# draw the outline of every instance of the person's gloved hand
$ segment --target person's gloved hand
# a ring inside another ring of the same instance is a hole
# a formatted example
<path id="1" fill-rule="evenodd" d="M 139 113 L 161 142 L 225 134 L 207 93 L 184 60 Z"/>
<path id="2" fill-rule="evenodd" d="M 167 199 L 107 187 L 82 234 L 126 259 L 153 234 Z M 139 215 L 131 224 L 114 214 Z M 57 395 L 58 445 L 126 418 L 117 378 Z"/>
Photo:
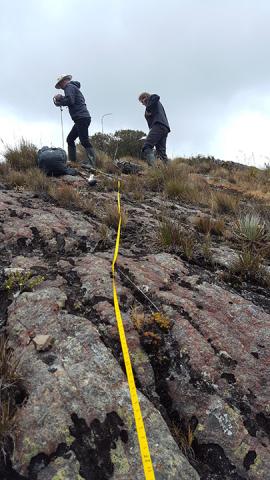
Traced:
<path id="1" fill-rule="evenodd" d="M 60 94 L 58 94 L 53 97 L 53 101 L 56 106 L 60 106 L 60 101 L 63 96 Z"/>

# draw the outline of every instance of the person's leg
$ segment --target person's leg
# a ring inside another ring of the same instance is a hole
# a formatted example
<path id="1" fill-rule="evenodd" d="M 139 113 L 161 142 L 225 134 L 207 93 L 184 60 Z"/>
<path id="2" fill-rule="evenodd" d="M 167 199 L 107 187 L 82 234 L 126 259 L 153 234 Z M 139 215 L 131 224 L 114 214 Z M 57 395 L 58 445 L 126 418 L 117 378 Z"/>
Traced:
<path id="1" fill-rule="evenodd" d="M 149 165 L 153 167 L 155 160 L 153 149 L 157 144 L 159 144 L 160 140 L 164 134 L 164 131 L 161 129 L 159 124 L 155 124 L 150 130 L 146 139 L 143 146 L 142 151 L 143 156 L 146 160 Z"/>
<path id="2" fill-rule="evenodd" d="M 76 162 L 77 158 L 76 157 L 76 148 L 75 141 L 78 137 L 78 130 L 76 125 L 75 123 L 67 137 L 68 151 L 68 157 L 71 162 Z"/>
<path id="3" fill-rule="evenodd" d="M 168 158 L 166 152 L 166 145 L 168 134 L 168 132 L 164 132 L 166 133 L 161 137 L 159 141 L 156 145 L 156 149 L 157 157 L 161 159 L 164 163 L 168 163 Z"/>
<path id="4" fill-rule="evenodd" d="M 88 129 L 91 122 L 91 120 L 87 118 L 83 118 L 75 122 L 77 126 L 80 141 L 82 145 L 85 149 L 87 155 L 87 159 L 83 164 L 94 167 L 96 166 L 96 157 L 95 152 L 92 145 L 89 140 L 89 138 Z"/>

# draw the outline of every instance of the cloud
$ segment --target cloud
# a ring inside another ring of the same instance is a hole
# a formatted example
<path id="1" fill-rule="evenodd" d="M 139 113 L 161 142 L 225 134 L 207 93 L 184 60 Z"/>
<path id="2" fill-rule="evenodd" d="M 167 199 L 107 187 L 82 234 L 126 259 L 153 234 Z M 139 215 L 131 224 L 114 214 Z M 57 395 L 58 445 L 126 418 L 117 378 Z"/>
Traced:
<path id="1" fill-rule="evenodd" d="M 100 117 L 107 112 L 113 112 L 112 116 L 105 120 L 106 131 L 122 128 L 146 129 L 142 109 L 137 100 L 138 93 L 143 90 L 159 93 L 166 109 L 172 128 L 172 133 L 169 137 L 169 150 L 178 154 L 209 153 L 215 147 L 220 156 L 230 155 L 237 156 L 237 152 L 226 147 L 228 143 L 238 148 L 238 143 L 248 150 L 251 144 L 244 141 L 234 142 L 238 133 L 243 138 L 242 131 L 247 123 L 238 120 L 247 112 L 250 116 L 262 115 L 267 120 L 269 113 L 269 87 L 270 65 L 267 60 L 270 35 L 268 24 L 270 4 L 267 0 L 229 0 L 222 2 L 211 0 L 169 0 L 164 4 L 151 0 L 146 1 L 140 0 L 93 0 L 25 1 L 14 0 L 1 6 L 0 35 L 1 76 L 0 81 L 0 99 L 2 114 L 8 112 L 15 120 L 28 125 L 28 130 L 36 124 L 44 126 L 50 135 L 58 113 L 52 103 L 55 80 L 59 73 L 71 73 L 82 82 L 82 89 L 93 118 L 92 129 L 100 129 Z M 266 129 L 253 129 L 254 145 L 263 145 L 263 151 L 267 155 L 268 147 Z"/>

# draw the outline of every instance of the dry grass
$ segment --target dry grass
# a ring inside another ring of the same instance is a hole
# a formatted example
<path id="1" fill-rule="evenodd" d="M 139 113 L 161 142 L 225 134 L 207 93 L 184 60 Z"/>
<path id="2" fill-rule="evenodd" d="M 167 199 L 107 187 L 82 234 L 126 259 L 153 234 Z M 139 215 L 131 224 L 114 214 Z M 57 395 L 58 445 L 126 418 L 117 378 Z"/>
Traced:
<path id="1" fill-rule="evenodd" d="M 20 370 L 21 357 L 17 356 L 11 349 L 5 336 L 0 334 L 0 380 L 1 378 L 0 387 L 0 447 L 3 452 L 6 437 L 11 434 L 14 424 L 14 417 L 16 410 L 16 394 L 22 380 Z"/>
<path id="2" fill-rule="evenodd" d="M 194 222 L 194 224 L 197 230 L 202 233 L 207 235 L 208 234 L 213 234 L 218 236 L 222 236 L 224 232 L 225 228 L 225 224 L 223 219 L 216 220 L 206 215 L 205 216 L 201 216 L 196 218 Z"/>
<path id="3" fill-rule="evenodd" d="M 15 170 L 8 168 L 5 172 L 3 176 L 3 181 L 6 185 L 15 186 L 13 187 L 19 186 L 24 188 L 27 190 L 33 191 L 39 193 L 43 193 L 48 192 L 51 183 L 47 176 L 38 168 L 34 166 L 34 168 L 26 170 Z"/>
<path id="4" fill-rule="evenodd" d="M 170 250 L 175 251 L 180 250 L 184 254 L 187 259 L 191 259 L 194 255 L 195 241 L 192 234 L 181 228 L 176 222 L 172 220 L 167 218 L 163 218 L 160 222 L 157 234 L 158 236 L 158 243 L 163 247 Z"/>
<path id="5" fill-rule="evenodd" d="M 8 388 L 13 385 L 21 379 L 20 372 L 20 358 L 16 356 L 10 347 L 7 340 L 4 335 L 0 335 L 0 374 L 1 384 L 0 388 L 4 389 Z"/>
<path id="6" fill-rule="evenodd" d="M 186 179 L 174 179 L 166 182 L 164 189 L 169 199 L 175 199 L 186 202 L 196 203 L 200 203 L 201 198 L 201 194 L 196 185 L 190 182 Z"/>
<path id="7" fill-rule="evenodd" d="M 79 191 L 75 189 L 70 185 L 63 185 L 61 186 L 52 186 L 49 191 L 49 195 L 55 200 L 56 200 L 59 206 L 66 208 L 74 208 L 79 209 L 88 214 L 92 214 L 94 209 L 94 205 L 91 200 L 81 195 Z"/>
<path id="8" fill-rule="evenodd" d="M 104 219 L 105 223 L 108 227 L 112 227 L 116 230 L 118 229 L 119 219 L 119 217 L 118 208 L 116 204 L 107 204 L 105 207 L 105 217 Z M 122 220 L 121 227 L 123 230 L 126 227 L 128 219 L 126 212 L 123 210 L 121 210 L 121 216 Z"/>
<path id="9" fill-rule="evenodd" d="M 51 182 L 47 176 L 38 168 L 34 168 L 25 172 L 25 187 L 29 187 L 29 189 L 38 193 L 43 193 L 48 192 L 49 188 L 50 188 Z"/>
<path id="10" fill-rule="evenodd" d="M 17 146 L 13 147 L 9 146 L 6 146 L 6 150 L 4 154 L 4 157 L 8 166 L 12 169 L 20 171 L 24 171 L 33 168 L 37 166 L 37 147 L 23 138 L 22 138 Z"/>
<path id="11" fill-rule="evenodd" d="M 194 439 L 194 434 L 192 431 L 190 425 L 186 430 L 188 431 L 182 431 L 180 427 L 180 426 L 175 423 L 173 423 L 171 429 L 173 435 L 179 447 L 184 454 L 186 456 L 190 458 L 194 458 L 194 452 L 192 448 L 192 444 Z"/>
<path id="12" fill-rule="evenodd" d="M 228 273 L 227 280 L 228 280 L 234 283 L 245 282 L 255 283 L 264 287 L 270 287 L 270 275 L 263 264 L 263 259 L 259 253 L 255 254 L 249 249 L 243 249 L 243 251 L 239 253 L 238 258 L 231 266 Z"/>
<path id="13" fill-rule="evenodd" d="M 122 191 L 128 195 L 132 199 L 136 201 L 143 201 L 145 198 L 145 192 L 146 192 L 144 179 L 142 176 L 132 175 L 131 176 L 127 176 L 122 184 Z"/>
<path id="14" fill-rule="evenodd" d="M 238 211 L 239 207 L 239 199 L 234 196 L 224 192 L 216 192 L 212 194 L 211 203 L 212 208 L 213 212 L 223 214 L 234 214 Z"/>
<path id="15" fill-rule="evenodd" d="M 11 186 L 15 187 L 20 186 L 25 186 L 26 182 L 25 173 L 17 170 L 8 169 L 4 172 L 2 177 L 5 184 Z"/>
<path id="16" fill-rule="evenodd" d="M 60 186 L 52 186 L 49 192 L 50 196 L 55 200 L 56 200 L 59 205 L 63 207 L 71 208 L 79 205 L 81 200 L 81 198 L 79 192 L 70 185 L 64 185 Z"/>

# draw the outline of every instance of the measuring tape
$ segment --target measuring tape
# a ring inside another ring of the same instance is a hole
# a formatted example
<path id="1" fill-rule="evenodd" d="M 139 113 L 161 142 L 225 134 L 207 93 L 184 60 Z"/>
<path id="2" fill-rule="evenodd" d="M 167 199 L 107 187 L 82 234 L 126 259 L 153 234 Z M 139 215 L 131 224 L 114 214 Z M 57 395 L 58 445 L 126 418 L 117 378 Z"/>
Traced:
<path id="1" fill-rule="evenodd" d="M 145 477 L 146 480 L 155 480 L 155 476 L 149 449 L 143 420 L 138 397 L 134 377 L 126 338 L 118 300 L 115 278 L 115 265 L 117 260 L 119 248 L 121 229 L 122 218 L 121 217 L 120 190 L 120 182 L 118 179 L 118 207 L 119 219 L 117 235 L 113 260 L 112 265 L 113 289 L 113 294 L 115 311 L 120 339 L 126 371 L 132 405 L 135 422 L 142 460 Z"/>

